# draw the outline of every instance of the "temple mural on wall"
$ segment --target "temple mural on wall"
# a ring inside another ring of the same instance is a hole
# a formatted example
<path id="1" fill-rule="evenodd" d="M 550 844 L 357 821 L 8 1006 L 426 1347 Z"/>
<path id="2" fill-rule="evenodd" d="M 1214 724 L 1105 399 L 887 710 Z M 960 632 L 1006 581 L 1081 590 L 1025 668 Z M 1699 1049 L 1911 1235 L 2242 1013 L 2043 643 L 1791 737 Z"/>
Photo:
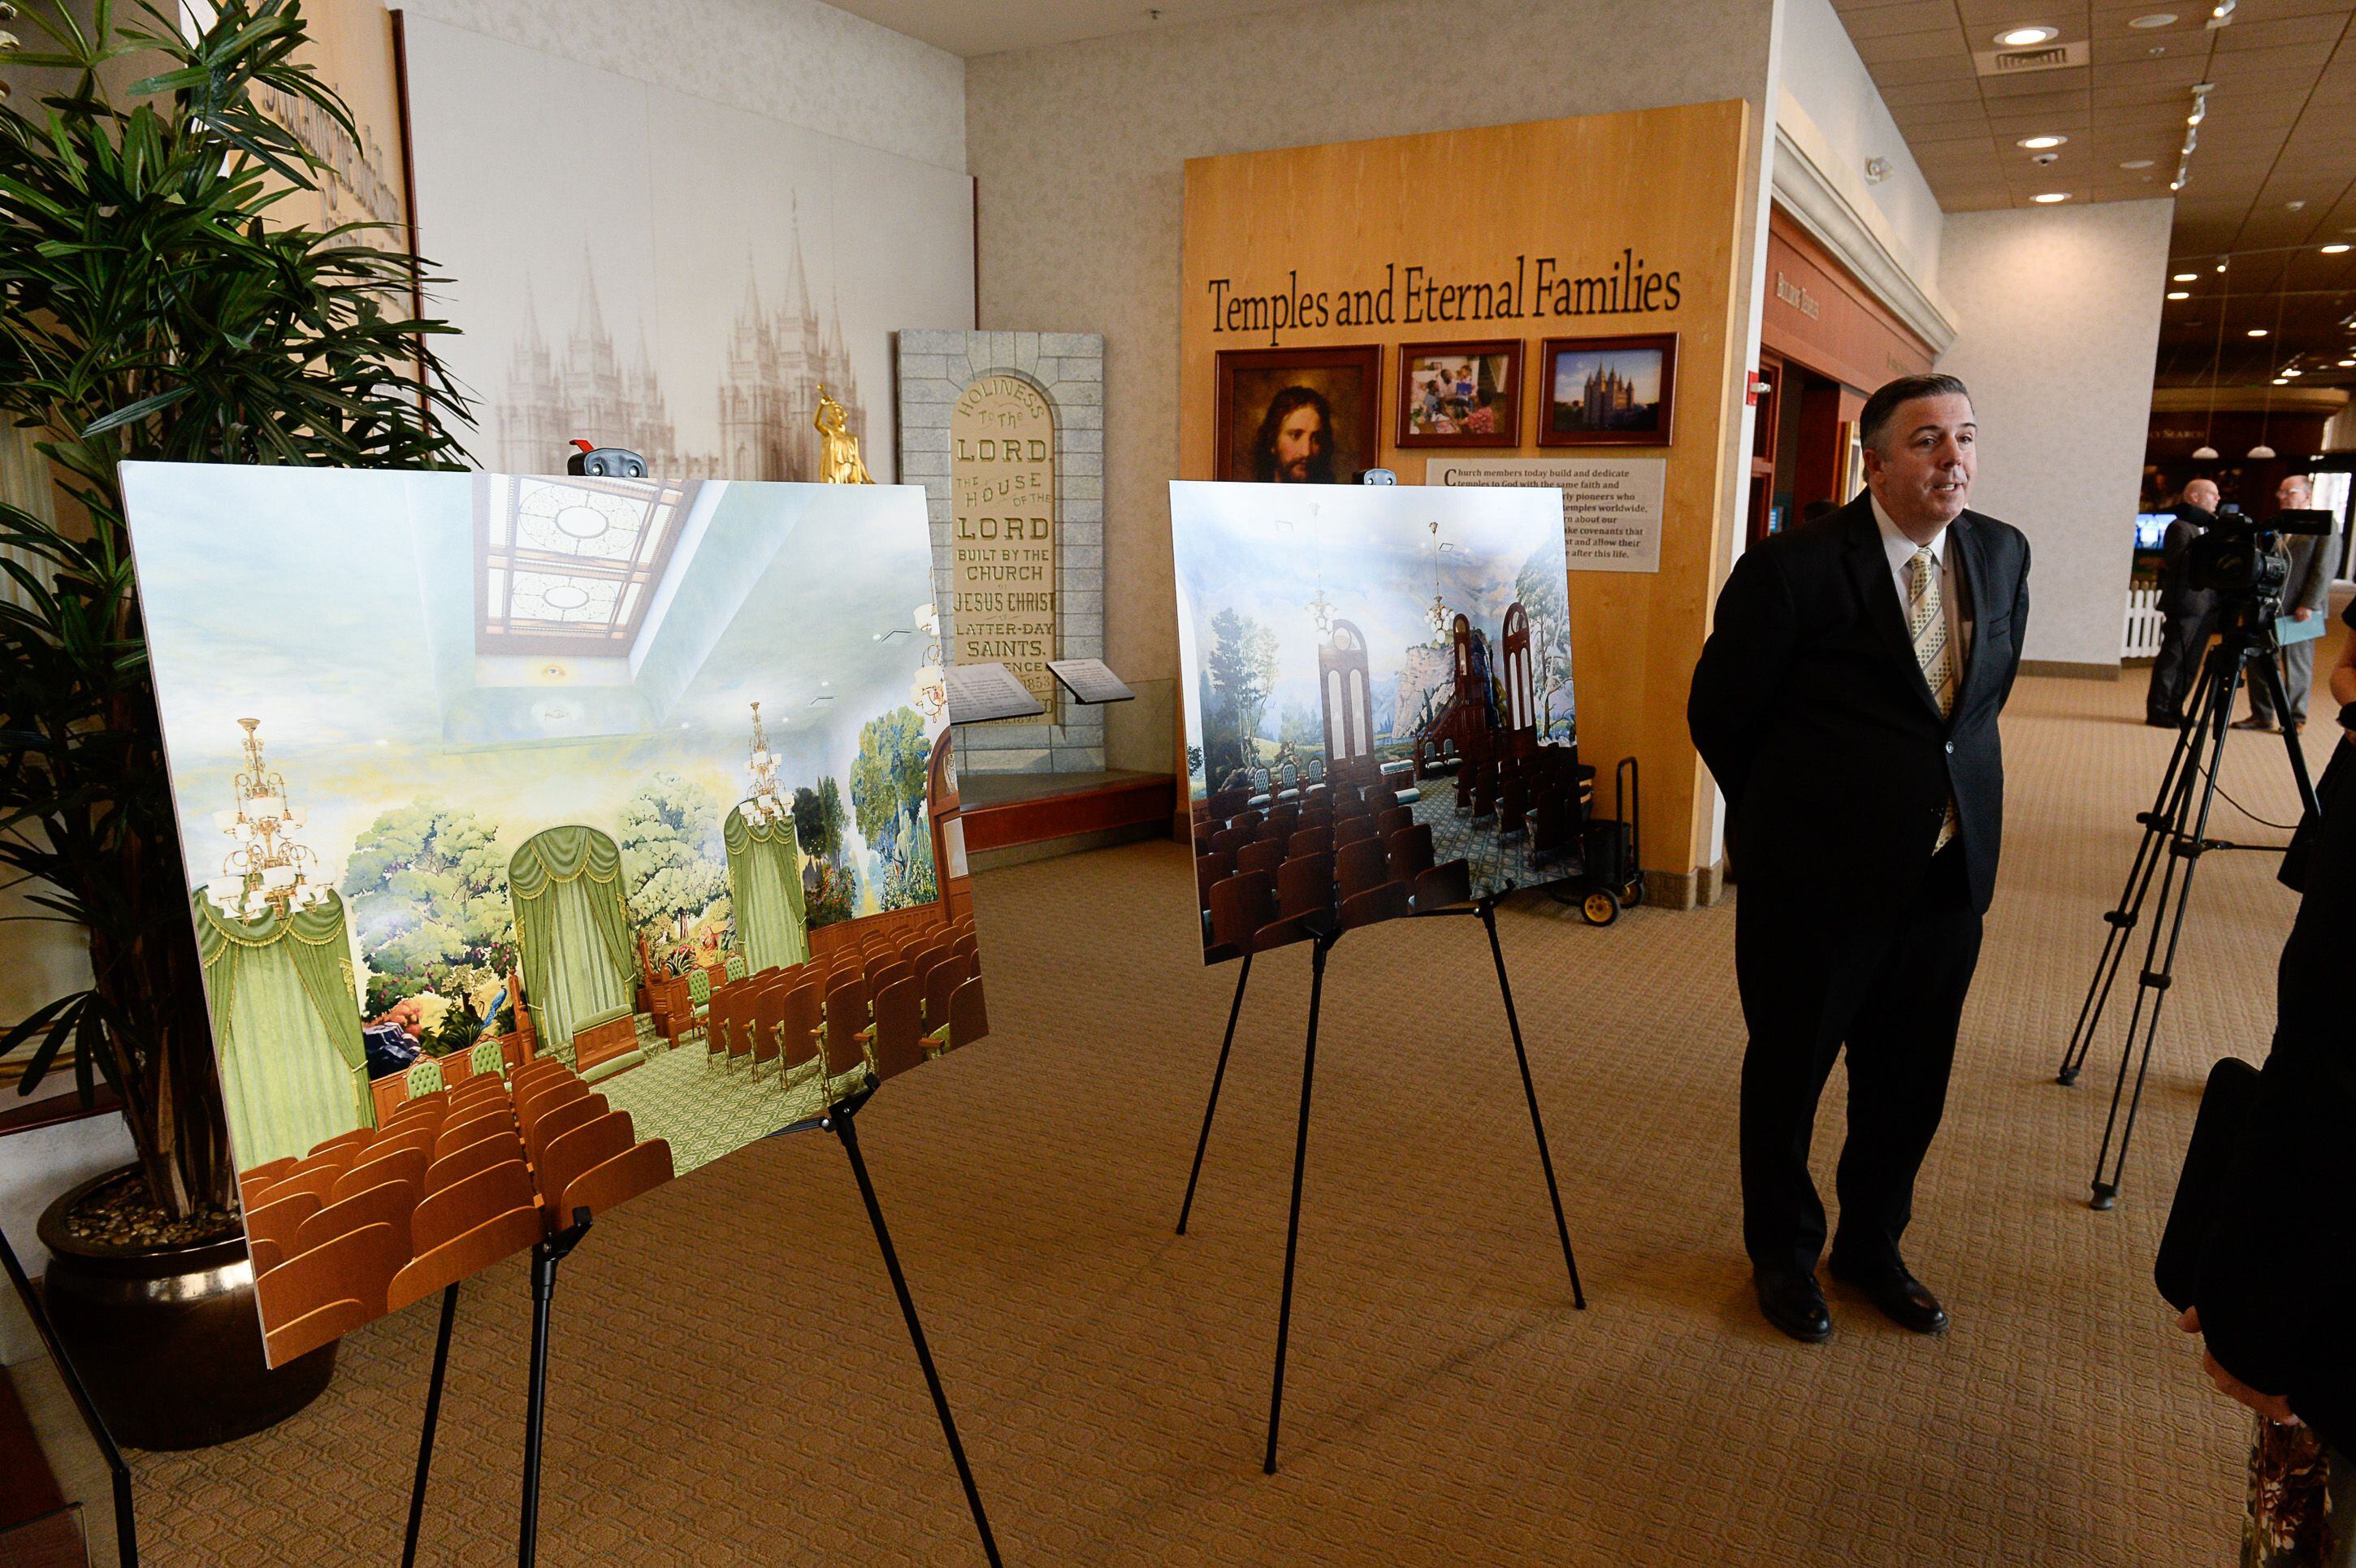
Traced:
<path id="1" fill-rule="evenodd" d="M 573 438 L 637 449 L 662 479 L 817 480 L 819 443 L 810 423 L 823 384 L 884 483 L 896 446 L 892 385 L 893 333 L 905 326 L 966 328 L 973 315 L 972 182 L 963 172 L 861 145 L 856 124 L 829 134 L 430 19 L 413 16 L 406 27 L 420 246 L 442 281 L 429 287 L 428 309 L 460 328 L 441 351 L 477 404 L 468 446 L 478 465 L 519 473 L 560 467 Z"/>

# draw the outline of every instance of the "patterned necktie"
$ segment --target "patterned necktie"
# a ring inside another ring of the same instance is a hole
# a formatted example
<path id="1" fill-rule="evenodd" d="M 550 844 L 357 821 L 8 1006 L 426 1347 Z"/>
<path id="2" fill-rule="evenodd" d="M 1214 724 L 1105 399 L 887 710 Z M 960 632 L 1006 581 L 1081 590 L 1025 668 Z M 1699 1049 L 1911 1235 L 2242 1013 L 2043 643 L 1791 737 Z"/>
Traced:
<path id="1" fill-rule="evenodd" d="M 1919 547 L 1909 561 L 1909 632 L 1921 672 L 1943 716 L 1952 716 L 1956 693 L 1955 665 L 1940 586 L 1938 560 L 1928 547 Z M 1934 855 L 1954 838 L 1959 826 L 1957 809 L 1951 794 L 1946 803 L 1933 847 Z"/>

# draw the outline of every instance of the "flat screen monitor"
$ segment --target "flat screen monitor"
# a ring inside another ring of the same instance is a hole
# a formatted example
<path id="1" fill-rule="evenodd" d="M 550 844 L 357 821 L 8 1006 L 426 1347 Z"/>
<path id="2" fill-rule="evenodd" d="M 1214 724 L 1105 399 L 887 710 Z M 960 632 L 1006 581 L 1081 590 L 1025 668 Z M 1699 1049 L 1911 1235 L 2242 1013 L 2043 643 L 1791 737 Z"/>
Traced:
<path id="1" fill-rule="evenodd" d="M 2174 518 L 2173 512 L 2137 513 L 2135 521 L 2136 542 L 2138 549 L 2158 550 L 2163 546 L 2166 530 Z"/>

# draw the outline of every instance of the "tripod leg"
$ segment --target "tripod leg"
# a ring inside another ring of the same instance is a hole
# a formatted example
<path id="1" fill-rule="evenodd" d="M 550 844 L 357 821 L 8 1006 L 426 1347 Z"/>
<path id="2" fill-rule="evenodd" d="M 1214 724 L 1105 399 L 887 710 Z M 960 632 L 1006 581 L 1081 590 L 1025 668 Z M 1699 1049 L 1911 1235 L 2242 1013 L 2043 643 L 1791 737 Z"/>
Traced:
<path id="1" fill-rule="evenodd" d="M 1245 991 L 1250 972 L 1253 955 L 1248 951 L 1243 958 L 1223 1042 L 1208 1099 L 1197 1147 L 1176 1230 L 1180 1236 L 1184 1234 L 1202 1165 Z"/>
<path id="2" fill-rule="evenodd" d="M 455 1282 L 444 1290 L 435 1348 L 426 1400 L 402 1562 L 403 1568 L 413 1568 L 419 1539 L 454 1323 L 460 1285 Z"/>
<path id="3" fill-rule="evenodd" d="M 1275 1474 L 1297 1251 L 1297 1246 L 1323 981 L 1328 950 L 1338 937 L 1336 933 L 1317 937 L 1312 954 L 1312 972 L 1279 1328 L 1272 1381 L 1270 1411 L 1263 1472 Z"/>
<path id="4" fill-rule="evenodd" d="M 1478 909 L 1486 931 L 1532 1121 L 1542 1166 L 1572 1288 L 1575 1307 L 1583 1311 L 1586 1305 L 1573 1252 L 1525 1047 L 1504 961 L 1492 903 L 1483 901 Z"/>
<path id="5" fill-rule="evenodd" d="M 2168 765 L 2149 811 L 2139 816 L 2145 830 L 2117 904 L 2104 916 L 2108 928 L 2104 947 L 2056 1077 L 2057 1083 L 2068 1088 L 2080 1076 L 2136 928 L 2153 874 L 2161 861 L 2173 816 L 2171 808 L 2198 735 L 2207 731 L 2211 699 L 2222 677 L 2217 655 L 2204 658 L 2187 711 L 2199 716 L 2191 723 L 2179 726 Z"/>
<path id="6" fill-rule="evenodd" d="M 955 1465 L 988 1562 L 998 1568 L 1001 1558 L 948 1401 L 858 1144 L 854 1114 L 840 1110 L 828 1120 L 841 1140 L 851 1165 Z"/>
<path id="7" fill-rule="evenodd" d="M 2240 657 L 2237 651 L 2220 688 L 2220 701 L 2203 715 L 2208 757 L 2204 769 L 2200 745 L 2190 754 L 2193 770 L 2180 779 L 2169 852 L 2171 863 L 2163 876 L 2134 1011 L 2130 1019 L 2092 1187 L 2091 1207 L 2101 1212 L 2114 1208 L 2147 1073 L 2200 855 L 2203 853 L 2207 823 L 2212 808 L 2240 672 Z M 2131 1058 L 2136 1062 L 2134 1087 L 2121 1120 L 2122 1096 Z M 2187 824 L 2194 772 L 2203 776 L 2196 811 Z M 2115 1160 L 2110 1156 L 2114 1131 L 2118 1138 Z M 2139 1052 L 2135 1039 L 2139 1026 L 2143 1036 Z"/>

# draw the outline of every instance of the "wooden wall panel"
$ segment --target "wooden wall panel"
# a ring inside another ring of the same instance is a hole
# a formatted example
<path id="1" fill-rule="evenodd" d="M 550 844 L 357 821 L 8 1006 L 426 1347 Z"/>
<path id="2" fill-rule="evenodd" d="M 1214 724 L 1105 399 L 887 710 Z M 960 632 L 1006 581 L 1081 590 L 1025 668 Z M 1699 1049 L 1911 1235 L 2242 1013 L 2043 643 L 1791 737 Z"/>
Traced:
<path id="1" fill-rule="evenodd" d="M 1683 711 L 1691 671 L 1706 630 L 1725 521 L 1716 514 L 1731 417 L 1744 402 L 1733 309 L 1747 105 L 1729 102 L 1192 160 L 1187 163 L 1181 320 L 1181 474 L 1213 478 L 1216 352 L 1226 349 L 1378 342 L 1384 345 L 1383 459 L 1408 485 L 1422 481 L 1426 458 L 1572 456 L 1536 446 L 1543 338 L 1667 331 L 1680 334 L 1660 568 L 1658 574 L 1570 573 L 1569 603 L 1582 756 L 1607 775 L 1619 756 L 1639 756 L 1645 778 L 1644 865 L 1680 878 L 1706 862 L 1707 779 L 1687 736 Z M 1460 453 L 1393 447 L 1400 343 L 1518 336 L 1525 341 L 1525 394 L 1518 447 Z M 1409 265 L 1449 284 L 1528 278 L 1512 317 L 1409 322 L 1403 302 L 1387 323 L 1215 332 L 1214 279 L 1226 282 L 1218 298 L 1381 287 L 1391 265 L 1403 293 Z M 1640 257 L 1645 273 L 1676 274 L 1677 305 L 1648 312 L 1557 315 L 1534 299 L 1538 259 L 1558 278 L 1607 274 Z M 1663 448 L 1614 448 L 1627 456 Z"/>

